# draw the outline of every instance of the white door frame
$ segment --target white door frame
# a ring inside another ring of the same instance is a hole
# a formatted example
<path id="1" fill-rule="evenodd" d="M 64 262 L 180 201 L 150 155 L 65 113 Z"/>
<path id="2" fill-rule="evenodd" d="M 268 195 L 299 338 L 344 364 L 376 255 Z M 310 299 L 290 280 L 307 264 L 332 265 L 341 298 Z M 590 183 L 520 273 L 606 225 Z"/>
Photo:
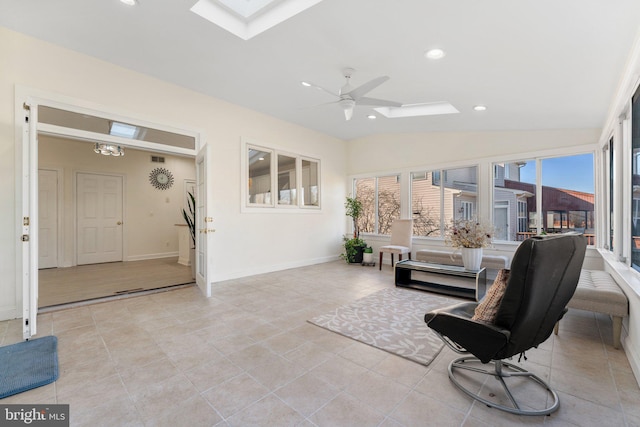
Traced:
<path id="1" fill-rule="evenodd" d="M 22 306 L 23 328 L 23 338 L 27 340 L 37 333 L 36 325 L 38 289 L 38 267 L 37 186 L 38 152 L 37 134 L 44 134 L 98 142 L 109 142 L 127 147 L 144 149 L 162 153 L 182 155 L 194 158 L 204 145 L 199 132 L 160 124 L 138 118 L 134 115 L 124 115 L 113 109 L 76 99 L 16 85 L 15 93 L 16 177 L 16 216 L 19 220 L 16 230 L 16 254 L 22 254 L 16 257 L 16 315 L 18 307 Z M 37 122 L 38 106 L 45 106 L 69 111 L 81 114 L 86 114 L 189 136 L 195 138 L 195 149 L 188 149 L 149 142 L 128 139 Z M 203 292 L 210 297 L 212 262 L 205 254 L 207 265 L 202 271 L 206 273 Z M 206 254 L 212 254 L 208 246 L 212 239 L 206 239 L 207 247 L 199 249 Z M 205 156 L 204 162 L 209 162 L 209 156 Z"/>

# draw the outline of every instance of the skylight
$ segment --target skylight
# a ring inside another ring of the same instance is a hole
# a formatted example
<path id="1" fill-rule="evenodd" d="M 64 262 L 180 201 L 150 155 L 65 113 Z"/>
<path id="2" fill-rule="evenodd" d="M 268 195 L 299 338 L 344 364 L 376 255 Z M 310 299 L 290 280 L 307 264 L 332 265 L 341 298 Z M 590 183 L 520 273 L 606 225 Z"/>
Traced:
<path id="1" fill-rule="evenodd" d="M 281 0 L 218 0 L 218 2 L 226 6 L 234 12 L 240 15 L 245 18 L 248 18 L 252 15 L 258 11 L 271 4 L 277 3 Z"/>
<path id="2" fill-rule="evenodd" d="M 132 139 L 134 139 L 138 136 L 139 128 L 136 126 L 118 122 L 111 122 L 110 127 L 110 132 L 109 130 L 110 135 L 115 136 Z"/>
<path id="3" fill-rule="evenodd" d="M 189 10 L 237 36 L 245 40 L 249 39 L 279 24 L 323 0 L 200 0 Z"/>
<path id="4" fill-rule="evenodd" d="M 460 113 L 454 106 L 447 102 L 432 102 L 434 103 L 414 104 L 409 104 L 398 107 L 378 107 L 373 109 L 388 118 L 393 118 L 412 117 L 432 115 L 453 114 Z"/>

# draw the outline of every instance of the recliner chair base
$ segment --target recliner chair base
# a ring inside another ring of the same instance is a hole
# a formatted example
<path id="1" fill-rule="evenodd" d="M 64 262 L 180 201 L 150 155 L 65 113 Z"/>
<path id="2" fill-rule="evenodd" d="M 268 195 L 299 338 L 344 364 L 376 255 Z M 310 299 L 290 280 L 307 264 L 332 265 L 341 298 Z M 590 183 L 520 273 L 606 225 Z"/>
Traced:
<path id="1" fill-rule="evenodd" d="M 489 406 L 507 412 L 519 415 L 527 415 L 531 416 L 544 415 L 548 415 L 558 409 L 559 405 L 559 398 L 556 392 L 551 389 L 549 385 L 536 375 L 516 365 L 500 360 L 492 361 L 487 364 L 481 364 L 478 358 L 471 356 L 466 356 L 453 360 L 448 367 L 449 377 L 456 387 L 472 398 Z M 500 403 L 486 399 L 466 388 L 454 375 L 454 370 L 465 370 L 474 372 L 493 377 L 501 383 L 508 398 L 513 406 L 506 406 Z M 545 390 L 549 397 L 546 400 L 545 408 L 541 409 L 524 409 L 518 403 L 509 389 L 504 379 L 512 377 L 525 377 Z M 494 369 L 484 369 L 483 367 L 489 365 L 493 365 Z M 480 365 L 480 367 L 472 366 L 473 365 Z M 547 402 L 551 401 L 550 406 Z"/>

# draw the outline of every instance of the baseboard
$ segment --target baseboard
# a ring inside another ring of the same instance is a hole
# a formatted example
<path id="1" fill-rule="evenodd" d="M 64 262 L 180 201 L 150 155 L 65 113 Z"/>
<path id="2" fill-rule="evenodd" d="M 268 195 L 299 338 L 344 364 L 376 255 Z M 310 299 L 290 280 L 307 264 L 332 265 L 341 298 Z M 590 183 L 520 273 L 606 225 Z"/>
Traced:
<path id="1" fill-rule="evenodd" d="M 127 257 L 126 261 L 138 261 L 156 259 L 166 258 L 177 257 L 180 255 L 177 251 L 175 252 L 160 253 L 154 254 L 150 254 L 130 256 Z"/>
<path id="2" fill-rule="evenodd" d="M 0 321 L 9 320 L 15 319 L 22 316 L 22 313 L 18 314 L 18 311 L 16 307 L 10 307 L 6 306 L 4 307 L 0 307 Z"/>
<path id="3" fill-rule="evenodd" d="M 296 268 L 336 261 L 340 259 L 337 254 L 332 256 L 329 256 L 279 264 L 272 265 L 253 269 L 246 269 L 221 275 L 214 275 L 212 283 L 220 282 L 230 280 L 262 274 Z"/>
<path id="4" fill-rule="evenodd" d="M 640 357 L 631 343 L 628 335 L 625 335 L 621 341 L 626 356 L 634 374 L 637 383 L 640 387 Z M 623 333 L 624 336 L 624 330 Z"/>

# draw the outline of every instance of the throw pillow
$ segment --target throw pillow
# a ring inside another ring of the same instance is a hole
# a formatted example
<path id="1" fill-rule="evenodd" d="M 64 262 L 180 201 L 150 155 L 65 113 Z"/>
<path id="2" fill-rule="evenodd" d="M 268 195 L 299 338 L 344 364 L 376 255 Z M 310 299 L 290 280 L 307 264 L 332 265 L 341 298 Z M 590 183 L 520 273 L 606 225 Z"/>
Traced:
<path id="1" fill-rule="evenodd" d="M 509 276 L 510 270 L 506 269 L 500 269 L 494 282 L 489 289 L 484 299 L 477 306 L 472 320 L 485 322 L 488 323 L 494 323 L 498 310 L 506 289 Z"/>

